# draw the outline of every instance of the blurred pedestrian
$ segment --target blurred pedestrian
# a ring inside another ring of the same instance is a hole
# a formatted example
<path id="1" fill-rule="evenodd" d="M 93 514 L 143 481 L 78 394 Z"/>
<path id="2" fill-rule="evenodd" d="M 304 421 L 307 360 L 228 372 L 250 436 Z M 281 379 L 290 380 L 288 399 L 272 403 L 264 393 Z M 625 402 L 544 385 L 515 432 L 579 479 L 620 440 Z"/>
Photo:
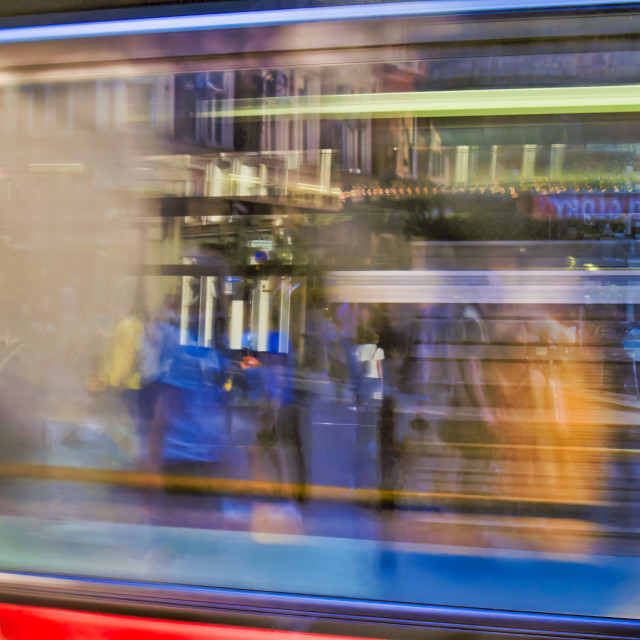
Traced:
<path id="1" fill-rule="evenodd" d="M 147 462 L 150 469 L 161 472 L 166 480 L 157 507 L 159 516 L 172 505 L 172 497 L 176 492 L 192 496 L 195 517 L 209 517 L 204 511 L 218 510 L 219 500 L 199 490 L 203 480 L 220 477 L 223 473 L 223 459 L 225 426 L 225 416 L 220 406 L 221 391 L 217 382 L 220 363 L 217 353 L 209 348 L 190 346 L 180 346 L 176 350 L 167 375 L 162 378 L 149 431 Z"/>
<path id="2" fill-rule="evenodd" d="M 171 317 L 165 313 L 160 313 L 147 319 L 142 336 L 139 359 L 140 386 L 138 408 L 138 417 L 139 437 L 142 444 L 141 455 L 144 460 L 147 451 L 146 440 L 162 387 L 164 378 L 168 375 L 175 351 L 178 347 L 179 335 L 179 329 L 170 322 Z"/>
<path id="3" fill-rule="evenodd" d="M 349 380 L 350 370 L 348 365 L 350 358 L 348 349 L 345 349 L 345 343 L 342 339 L 333 320 L 329 316 L 327 319 L 327 357 L 328 375 L 335 388 L 335 398 L 340 401 L 343 399 L 346 386 Z"/>
<path id="4" fill-rule="evenodd" d="M 359 332 L 358 343 L 355 352 L 356 359 L 360 366 L 360 374 L 358 400 L 358 405 L 368 405 L 373 401 L 382 399 L 384 379 L 383 378 L 383 361 L 385 357 L 384 351 L 378 346 L 379 338 L 377 334 L 369 329 L 360 327 Z"/>
<path id="5" fill-rule="evenodd" d="M 134 432 L 139 417 L 138 413 L 140 384 L 139 357 L 144 325 L 128 307 L 124 306 L 118 309 L 116 317 L 101 356 L 98 378 L 103 381 L 104 387 L 106 418 L 112 432 L 112 437 L 129 456 L 136 448 Z"/>
<path id="6" fill-rule="evenodd" d="M 258 442 L 262 448 L 263 457 L 269 461 L 277 482 L 292 483 L 294 496 L 300 503 L 306 499 L 306 466 L 302 443 L 302 435 L 303 395 L 297 385 L 296 360 L 292 344 L 277 326 L 274 315 L 268 342 L 268 351 L 261 356 L 264 362 L 266 400 L 267 404 L 260 415 L 260 430 L 257 437 Z"/>

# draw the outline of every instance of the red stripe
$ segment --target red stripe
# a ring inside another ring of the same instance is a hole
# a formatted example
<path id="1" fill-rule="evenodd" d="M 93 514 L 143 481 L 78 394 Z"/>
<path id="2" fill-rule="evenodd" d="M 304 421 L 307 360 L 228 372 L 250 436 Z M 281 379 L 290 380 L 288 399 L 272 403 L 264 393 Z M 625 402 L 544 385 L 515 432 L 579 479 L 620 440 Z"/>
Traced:
<path id="1" fill-rule="evenodd" d="M 279 631 L 173 621 L 80 612 L 46 608 L 9 605 L 0 605 L 0 631 L 2 640 L 146 640 L 151 639 L 174 640 L 200 640 L 353 640 L 342 637 L 319 635 L 299 632 Z"/>

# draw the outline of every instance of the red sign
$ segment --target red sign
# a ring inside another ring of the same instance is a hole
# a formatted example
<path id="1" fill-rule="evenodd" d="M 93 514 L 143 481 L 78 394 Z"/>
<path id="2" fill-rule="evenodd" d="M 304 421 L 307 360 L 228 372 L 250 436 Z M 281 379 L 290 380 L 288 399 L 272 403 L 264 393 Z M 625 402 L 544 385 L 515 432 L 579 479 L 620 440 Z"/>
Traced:
<path id="1" fill-rule="evenodd" d="M 10 605 L 0 605 L 0 639 L 5 640 L 154 640 L 346 640 L 355 640 L 343 638 L 299 632 L 281 631 L 162 620 L 62 610 L 56 609 Z"/>

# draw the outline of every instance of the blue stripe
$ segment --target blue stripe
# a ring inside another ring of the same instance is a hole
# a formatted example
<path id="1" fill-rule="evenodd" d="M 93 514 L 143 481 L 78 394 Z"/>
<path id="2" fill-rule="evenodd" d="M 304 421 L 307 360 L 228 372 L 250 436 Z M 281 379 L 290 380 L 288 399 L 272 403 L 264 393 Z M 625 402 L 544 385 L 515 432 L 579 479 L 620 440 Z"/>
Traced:
<path id="1" fill-rule="evenodd" d="M 483 0 L 423 0 L 412 2 L 406 2 L 261 11 L 129 19 L 79 23 L 20 27 L 0 29 L 0 43 L 11 43 L 112 36 L 150 34 L 260 26 L 272 26 L 303 23 L 366 19 L 509 11 L 570 9 L 608 7 L 638 7 L 640 3 L 627 0 Z"/>

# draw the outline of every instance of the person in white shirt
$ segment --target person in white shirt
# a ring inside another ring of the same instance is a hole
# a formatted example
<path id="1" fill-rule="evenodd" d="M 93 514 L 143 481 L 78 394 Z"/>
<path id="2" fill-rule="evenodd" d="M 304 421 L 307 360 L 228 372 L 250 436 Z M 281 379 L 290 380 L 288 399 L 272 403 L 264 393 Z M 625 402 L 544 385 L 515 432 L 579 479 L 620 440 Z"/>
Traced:
<path id="1" fill-rule="evenodd" d="M 360 393 L 359 392 L 360 403 L 369 401 L 382 399 L 383 381 L 383 370 L 382 361 L 385 359 L 384 352 L 378 345 L 379 337 L 372 331 L 368 329 L 359 331 L 359 343 L 355 352 L 356 358 L 361 368 Z"/>

